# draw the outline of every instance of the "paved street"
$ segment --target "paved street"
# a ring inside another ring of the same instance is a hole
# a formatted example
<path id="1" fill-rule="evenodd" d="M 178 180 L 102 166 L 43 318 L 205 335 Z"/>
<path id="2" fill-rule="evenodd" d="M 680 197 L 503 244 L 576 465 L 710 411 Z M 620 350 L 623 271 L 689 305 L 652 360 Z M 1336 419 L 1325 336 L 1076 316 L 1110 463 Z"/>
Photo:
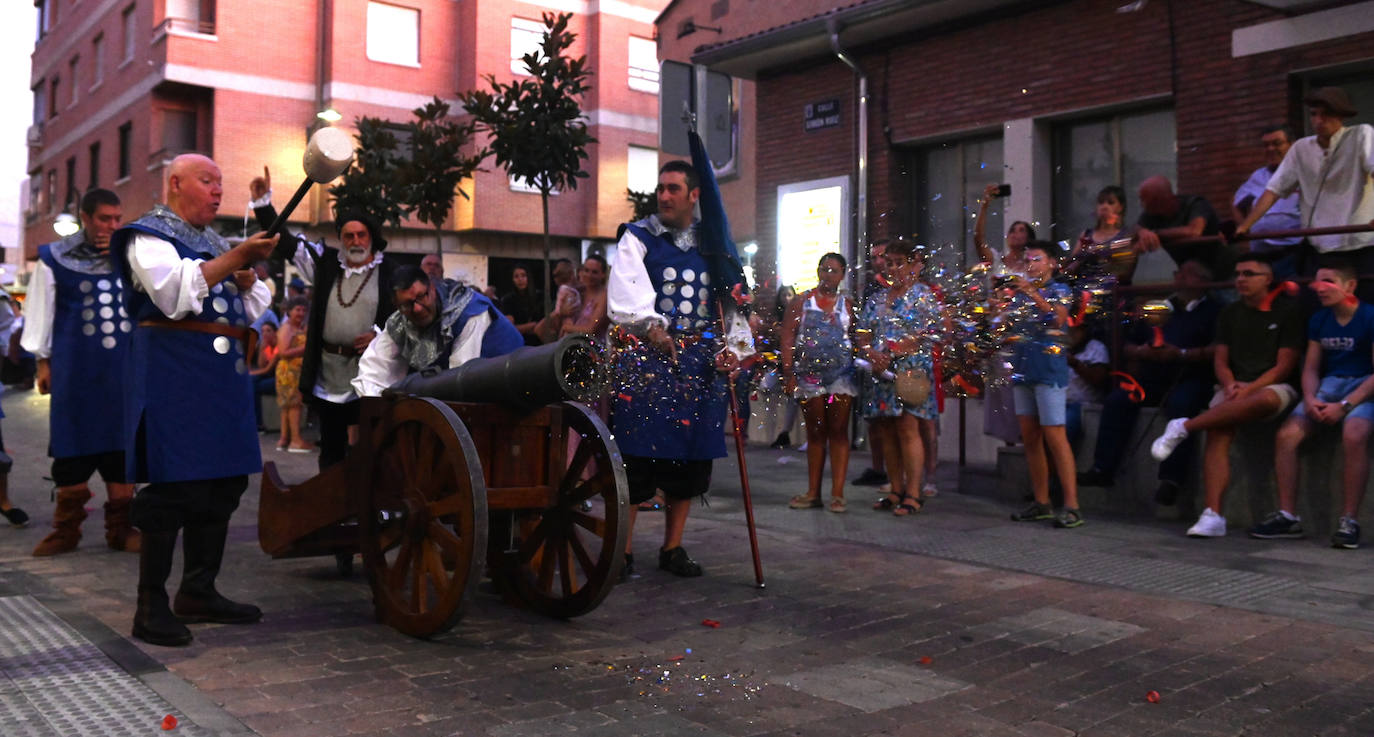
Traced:
<path id="1" fill-rule="evenodd" d="M 46 448 L 46 397 L 6 391 L 4 437 L 16 463 L 10 495 L 35 518 L 29 529 L 0 529 L 0 728 L 7 735 L 154 734 L 169 713 L 179 720 L 171 734 L 206 735 L 622 735 L 987 735 L 998 737 L 1181 735 L 1374 735 L 1374 550 L 1332 551 L 1320 540 L 1261 544 L 1235 531 L 1223 541 L 1183 539 L 1184 523 L 1094 517 L 1073 532 L 1007 522 L 1008 505 L 985 493 L 993 478 L 966 473 L 961 494 L 954 468 L 941 469 L 941 494 L 917 518 L 905 520 L 867 510 L 871 490 L 852 488 L 849 514 L 789 510 L 784 501 L 804 488 L 805 458 L 795 451 L 751 450 L 749 457 L 767 589 L 755 588 L 733 463 L 719 465 L 709 507 L 694 510 L 685 545 L 708 571 L 704 579 L 678 580 L 653 568 L 662 515 L 641 513 L 636 548 L 641 574 L 614 590 L 598 610 L 572 621 L 547 620 L 482 593 L 454 631 L 430 641 L 414 640 L 374 623 L 365 580 L 339 580 L 332 558 L 271 561 L 256 544 L 256 476 L 237 514 L 221 590 L 262 606 L 267 616 L 256 626 L 194 625 L 195 644 L 182 650 L 151 647 L 127 637 L 135 602 L 136 556 L 104 549 L 98 491 L 80 552 L 46 559 L 28 556 L 51 519 Z M 263 444 L 289 481 L 310 475 L 315 459 L 272 452 L 270 435 Z"/>

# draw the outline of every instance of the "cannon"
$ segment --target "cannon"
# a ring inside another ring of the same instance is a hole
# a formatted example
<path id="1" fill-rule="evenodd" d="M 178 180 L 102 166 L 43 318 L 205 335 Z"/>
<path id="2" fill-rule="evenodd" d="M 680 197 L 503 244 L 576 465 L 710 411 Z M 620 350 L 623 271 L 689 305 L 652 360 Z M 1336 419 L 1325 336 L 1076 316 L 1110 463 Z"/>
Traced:
<path id="1" fill-rule="evenodd" d="M 378 621 L 411 636 L 432 637 L 456 625 L 482 576 L 488 575 L 506 600 L 551 617 L 571 618 L 593 610 L 619 579 L 628 528 L 628 493 L 622 458 L 604 421 L 584 403 L 597 396 L 598 358 L 586 337 L 569 336 L 556 344 L 521 349 L 502 357 L 474 360 L 454 369 L 411 374 L 379 397 L 362 399 L 358 438 L 343 461 L 296 485 L 284 484 L 273 462 L 264 464 L 258 522 L 260 547 L 274 559 L 335 554 L 351 563 L 354 552 L 361 552 Z"/>

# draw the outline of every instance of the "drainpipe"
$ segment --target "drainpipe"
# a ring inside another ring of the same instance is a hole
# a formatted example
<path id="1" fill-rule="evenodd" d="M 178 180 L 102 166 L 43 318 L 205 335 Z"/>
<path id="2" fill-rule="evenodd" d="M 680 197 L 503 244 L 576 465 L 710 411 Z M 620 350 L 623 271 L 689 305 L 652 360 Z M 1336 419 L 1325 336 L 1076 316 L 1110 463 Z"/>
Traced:
<path id="1" fill-rule="evenodd" d="M 839 23 L 832 17 L 827 23 L 831 47 L 838 59 L 853 70 L 858 82 L 858 144 L 856 188 L 855 249 L 851 254 L 852 262 L 857 263 L 863 259 L 863 248 L 867 241 L 868 146 L 868 81 L 867 76 L 855 61 L 847 55 L 840 45 L 839 34 Z"/>

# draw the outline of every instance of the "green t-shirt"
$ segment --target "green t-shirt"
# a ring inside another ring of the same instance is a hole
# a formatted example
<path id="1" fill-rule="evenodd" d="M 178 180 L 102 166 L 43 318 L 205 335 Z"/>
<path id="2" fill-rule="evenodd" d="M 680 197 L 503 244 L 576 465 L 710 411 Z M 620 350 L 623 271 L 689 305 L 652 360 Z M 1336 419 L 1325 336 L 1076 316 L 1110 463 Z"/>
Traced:
<path id="1" fill-rule="evenodd" d="M 1280 295 L 1272 304 L 1272 309 L 1266 312 L 1250 307 L 1240 300 L 1222 308 L 1217 320 L 1216 344 L 1228 346 L 1230 368 L 1236 380 L 1242 382 L 1252 382 L 1276 364 L 1278 349 L 1293 348 L 1301 353 L 1305 347 L 1305 333 L 1301 311 L 1297 301 Z"/>

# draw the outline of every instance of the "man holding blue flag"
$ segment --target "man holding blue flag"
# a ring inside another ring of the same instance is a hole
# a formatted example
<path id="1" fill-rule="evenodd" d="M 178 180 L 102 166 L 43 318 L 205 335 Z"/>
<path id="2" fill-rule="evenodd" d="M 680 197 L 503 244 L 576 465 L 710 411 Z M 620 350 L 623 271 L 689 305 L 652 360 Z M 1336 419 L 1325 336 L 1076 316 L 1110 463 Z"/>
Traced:
<path id="1" fill-rule="evenodd" d="M 616 389 L 611 421 L 623 456 L 630 489 L 631 531 L 639 503 L 650 499 L 660 488 L 668 501 L 663 545 L 659 553 L 659 568 L 682 577 L 700 576 L 703 569 L 681 546 L 692 499 L 708 491 L 713 459 L 725 456 L 724 427 L 727 387 L 725 374 L 737 368 L 741 358 L 754 352 L 747 322 L 729 295 L 741 294 L 744 284 L 712 178 L 710 182 L 714 203 L 703 203 L 703 215 L 719 214 L 705 223 L 694 220 L 694 208 L 702 196 L 700 168 L 675 160 L 661 167 L 657 191 L 658 213 L 624 226 L 608 281 L 608 315 L 624 339 L 616 359 Z M 623 576 L 633 573 L 633 558 L 628 538 Z M 722 335 L 721 324 L 729 324 L 728 334 Z"/>

